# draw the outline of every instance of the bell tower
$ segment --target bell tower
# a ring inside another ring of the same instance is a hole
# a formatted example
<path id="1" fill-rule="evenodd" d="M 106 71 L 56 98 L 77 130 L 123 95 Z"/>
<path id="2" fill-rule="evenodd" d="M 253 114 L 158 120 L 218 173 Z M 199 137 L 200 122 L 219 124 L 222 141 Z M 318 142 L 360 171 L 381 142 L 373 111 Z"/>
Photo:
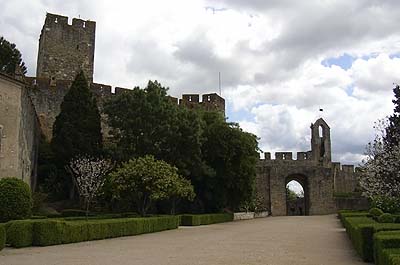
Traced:
<path id="1" fill-rule="evenodd" d="M 325 166 L 331 166 L 331 145 L 330 132 L 330 128 L 326 122 L 320 117 L 314 124 L 311 124 L 311 148 L 312 158 L 318 165 Z"/>

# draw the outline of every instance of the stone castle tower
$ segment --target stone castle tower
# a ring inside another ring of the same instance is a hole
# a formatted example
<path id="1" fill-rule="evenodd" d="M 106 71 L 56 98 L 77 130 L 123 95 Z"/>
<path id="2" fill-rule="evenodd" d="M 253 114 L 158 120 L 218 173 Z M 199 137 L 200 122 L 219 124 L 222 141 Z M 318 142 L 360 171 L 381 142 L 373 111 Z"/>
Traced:
<path id="1" fill-rule="evenodd" d="M 74 80 L 78 71 L 83 70 L 89 82 L 93 81 L 94 58 L 95 42 L 95 33 L 96 23 L 92 21 L 73 18 L 72 25 L 68 24 L 68 17 L 47 13 L 45 21 L 40 35 L 36 78 L 49 78 L 55 85 L 55 80 Z"/>
<path id="2" fill-rule="evenodd" d="M 311 152 L 312 160 L 316 161 L 318 165 L 326 166 L 330 166 L 331 162 L 331 147 L 330 132 L 330 128 L 326 122 L 321 118 L 311 125 Z"/>

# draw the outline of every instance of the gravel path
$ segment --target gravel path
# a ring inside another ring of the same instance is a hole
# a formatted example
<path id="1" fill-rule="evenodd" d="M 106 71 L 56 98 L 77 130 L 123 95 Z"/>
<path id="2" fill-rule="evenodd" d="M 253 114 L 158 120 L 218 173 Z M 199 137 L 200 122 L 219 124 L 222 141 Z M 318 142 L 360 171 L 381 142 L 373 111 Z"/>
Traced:
<path id="1" fill-rule="evenodd" d="M 266 264 L 271 265 L 347 265 L 366 264 L 357 256 L 337 218 L 333 214 L 328 216 L 290 217 L 274 217 L 245 221 L 241 221 L 197 227 L 185 227 L 174 230 L 137 236 L 46 247 L 35 247 L 19 249 L 7 248 L 0 252 L 0 265 L 54 265 L 58 264 L 69 265 L 115 265 L 119 264 L 160 265 L 164 264 L 179 265 L 215 264 L 244 265 Z"/>

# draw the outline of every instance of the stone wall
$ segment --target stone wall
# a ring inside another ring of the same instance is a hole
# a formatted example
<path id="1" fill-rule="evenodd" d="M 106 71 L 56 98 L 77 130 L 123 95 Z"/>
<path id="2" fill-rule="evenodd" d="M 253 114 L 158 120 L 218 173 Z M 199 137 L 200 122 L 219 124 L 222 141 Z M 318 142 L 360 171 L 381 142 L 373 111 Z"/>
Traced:
<path id="1" fill-rule="evenodd" d="M 83 70 L 89 82 L 93 80 L 95 37 L 95 31 L 96 23 L 92 21 L 73 18 L 71 26 L 68 23 L 68 17 L 47 13 L 45 22 L 42 29 L 39 41 L 39 45 L 37 67 L 37 77 L 42 78 L 48 78 L 53 81 L 58 80 L 74 80 L 79 70 Z"/>
<path id="2" fill-rule="evenodd" d="M 25 84 L 7 76 L 0 74 L 0 165 L 0 178 L 5 177 L 16 177 L 23 180 L 34 188 L 36 181 L 36 163 L 38 147 L 37 143 L 38 139 L 38 128 L 37 117 L 27 92 Z"/>

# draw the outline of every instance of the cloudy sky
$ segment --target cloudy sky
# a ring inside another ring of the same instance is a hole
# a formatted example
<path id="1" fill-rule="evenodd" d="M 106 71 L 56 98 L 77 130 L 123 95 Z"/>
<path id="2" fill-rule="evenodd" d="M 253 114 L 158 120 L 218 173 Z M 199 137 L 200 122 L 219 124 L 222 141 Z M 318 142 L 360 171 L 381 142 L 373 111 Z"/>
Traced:
<path id="1" fill-rule="evenodd" d="M 392 113 L 392 84 L 400 81 L 400 2 L 396 0 L 310 0 L 306 1 L 288 0 L 233 0 L 205 1 L 199 0 L 139 1 L 71 0 L 67 1 L 51 0 L 0 0 L 0 35 L 17 44 L 28 67 L 28 75 L 35 75 L 39 34 L 47 12 L 97 21 L 95 61 L 95 82 L 125 87 L 144 86 L 149 79 L 156 80 L 169 87 L 171 95 L 178 96 L 183 93 L 195 93 L 218 92 L 218 71 L 222 78 L 222 95 L 226 100 L 228 120 L 238 122 L 245 130 L 255 133 L 260 139 L 260 146 L 263 151 L 303 151 L 310 149 L 310 124 L 321 115 L 331 127 L 333 158 L 343 163 L 360 163 L 366 143 L 372 139 L 374 134 L 373 125 L 375 121 Z"/>

